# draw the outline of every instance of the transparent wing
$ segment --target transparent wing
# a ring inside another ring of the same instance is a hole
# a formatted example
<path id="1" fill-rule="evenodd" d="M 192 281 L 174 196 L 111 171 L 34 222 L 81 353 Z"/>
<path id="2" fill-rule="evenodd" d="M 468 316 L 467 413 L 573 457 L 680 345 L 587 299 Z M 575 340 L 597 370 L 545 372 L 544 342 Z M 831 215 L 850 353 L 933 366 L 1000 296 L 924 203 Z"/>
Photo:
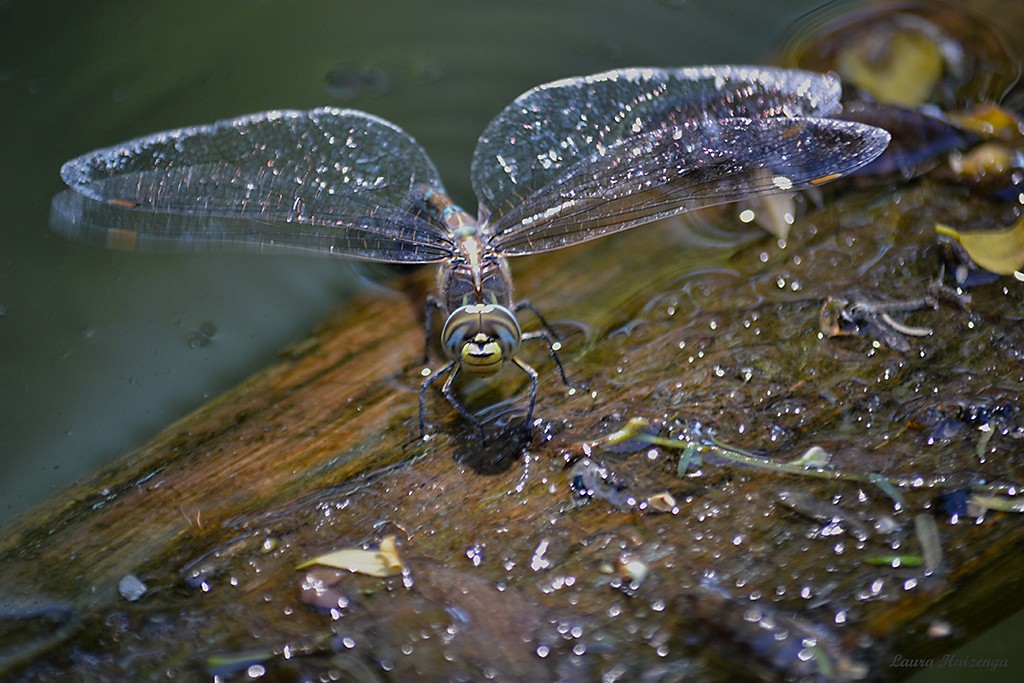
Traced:
<path id="1" fill-rule="evenodd" d="M 735 66 L 708 66 L 678 69 L 625 69 L 544 84 L 521 95 L 488 124 L 478 142 L 471 165 L 473 187 L 482 205 L 481 215 L 491 215 L 491 223 L 579 163 L 584 163 L 623 140 L 632 139 L 658 127 L 670 117 L 683 121 L 707 116 L 716 119 L 739 117 L 756 119 L 783 116 L 829 116 L 840 111 L 841 85 L 836 77 L 799 70 Z"/>
<path id="2" fill-rule="evenodd" d="M 535 253 L 577 243 L 681 212 L 774 192 L 804 189 L 849 173 L 878 157 L 888 144 L 889 134 L 881 129 L 853 122 L 812 118 L 734 118 L 717 120 L 708 118 L 676 120 L 671 116 L 662 126 L 616 143 L 563 169 L 561 173 L 489 226 L 489 244 L 496 253 L 510 255 Z"/>
<path id="3" fill-rule="evenodd" d="M 417 201 L 423 185 L 443 190 L 438 172 L 419 144 L 402 130 L 381 119 L 356 110 L 318 109 L 305 112 L 288 111 L 270 112 L 152 135 L 90 153 L 64 164 L 60 174 L 71 189 L 54 197 L 51 214 L 52 228 L 66 236 L 115 248 L 206 251 L 218 249 L 308 253 L 387 262 L 436 262 L 448 259 L 454 249 L 452 238 L 440 220 Z"/>

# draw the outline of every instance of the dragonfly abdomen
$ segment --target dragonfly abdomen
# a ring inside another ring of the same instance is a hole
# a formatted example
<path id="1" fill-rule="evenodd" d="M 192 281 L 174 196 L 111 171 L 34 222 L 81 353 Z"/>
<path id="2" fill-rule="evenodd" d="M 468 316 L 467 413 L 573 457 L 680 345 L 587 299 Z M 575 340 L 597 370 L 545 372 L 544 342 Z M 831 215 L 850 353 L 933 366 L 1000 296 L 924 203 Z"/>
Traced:
<path id="1" fill-rule="evenodd" d="M 431 186 L 420 185 L 413 188 L 412 193 L 412 199 L 423 206 L 432 217 L 445 225 L 451 234 L 457 237 L 467 230 L 474 235 L 477 231 L 477 221 L 451 199 L 444 191 Z"/>

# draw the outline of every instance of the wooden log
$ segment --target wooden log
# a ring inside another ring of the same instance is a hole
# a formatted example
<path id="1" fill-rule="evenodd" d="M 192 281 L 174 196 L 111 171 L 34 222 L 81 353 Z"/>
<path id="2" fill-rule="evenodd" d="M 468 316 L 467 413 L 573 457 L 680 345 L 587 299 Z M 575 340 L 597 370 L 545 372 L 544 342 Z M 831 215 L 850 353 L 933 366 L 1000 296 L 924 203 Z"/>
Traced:
<path id="1" fill-rule="evenodd" d="M 7 526 L 0 542 L 0 582 L 5 594 L 2 674 L 22 680 L 140 680 L 230 672 L 234 663 L 254 675 L 341 672 L 357 680 L 532 679 L 660 676 L 718 679 L 731 675 L 901 678 L 914 670 L 891 662 L 943 652 L 1021 606 L 1019 563 L 1024 530 L 1014 514 L 994 513 L 953 523 L 934 503 L 939 494 L 984 482 L 1024 482 L 1019 439 L 1023 299 L 1019 283 L 1003 281 L 973 290 L 969 311 L 948 304 L 905 320 L 934 330 L 899 352 L 870 337 L 827 339 L 818 333 L 818 310 L 829 295 L 892 300 L 921 296 L 938 271 L 932 222 L 961 205 L 926 183 L 902 193 L 899 205 L 874 190 L 830 198 L 823 211 L 807 211 L 788 242 L 714 225 L 732 222 L 727 210 L 697 229 L 676 221 L 514 263 L 518 285 L 564 334 L 561 356 L 571 380 L 587 383 L 587 392 L 565 388 L 542 347 L 521 352 L 543 372 L 535 428 L 527 441 L 514 426 L 525 400 L 521 376 L 508 369 L 491 382 L 464 387 L 473 409 L 507 400 L 488 413 L 493 438 L 484 444 L 434 390 L 427 401 L 433 438 L 418 439 L 417 400 L 422 375 L 422 295 L 432 274 L 419 272 L 398 283 L 408 294 L 367 293 L 326 322 L 308 342 L 285 351 L 276 364 L 167 429 L 152 441 Z M 910 481 L 898 506 L 882 486 L 839 480 L 822 480 L 740 466 L 705 450 L 703 462 L 678 473 L 681 448 L 648 443 L 590 444 L 639 416 L 663 437 L 707 445 L 713 437 L 783 463 L 818 445 L 831 454 L 828 469 Z M 379 578 L 296 565 L 335 548 L 373 544 L 397 535 L 404 575 Z M 934 519 L 944 554 L 938 567 L 878 566 L 876 557 L 922 554 L 915 519 Z M 981 426 L 994 433 L 978 456 Z"/>

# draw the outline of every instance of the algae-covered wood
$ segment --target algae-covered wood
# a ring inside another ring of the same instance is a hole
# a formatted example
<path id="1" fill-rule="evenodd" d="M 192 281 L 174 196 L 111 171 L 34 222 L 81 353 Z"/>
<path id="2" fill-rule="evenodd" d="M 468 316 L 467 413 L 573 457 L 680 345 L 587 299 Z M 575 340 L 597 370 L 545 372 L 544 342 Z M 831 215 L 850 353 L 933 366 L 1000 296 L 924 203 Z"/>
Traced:
<path id="1" fill-rule="evenodd" d="M 528 358 L 542 370 L 537 424 L 528 443 L 511 426 L 484 444 L 436 392 L 427 396 L 431 439 L 418 440 L 417 401 L 422 357 L 421 297 L 429 272 L 398 281 L 408 293 L 366 295 L 326 322 L 311 340 L 284 353 L 278 363 L 165 431 L 151 442 L 9 526 L 0 545 L 0 582 L 5 588 L 4 672 L 14 678 L 116 680 L 263 670 L 276 675 L 335 673 L 357 680 L 462 679 L 725 679 L 735 674 L 898 678 L 912 670 L 890 667 L 893 660 L 944 651 L 1020 606 L 1018 564 L 1024 536 L 1018 514 L 998 512 L 952 519 L 935 501 L 950 490 L 1024 481 L 1020 450 L 1024 294 L 1009 277 L 970 291 L 971 299 L 897 318 L 932 332 L 895 351 L 870 335 L 831 339 L 819 333 L 819 312 L 828 296 L 891 301 L 923 297 L 940 271 L 933 225 L 962 204 L 927 181 L 897 191 L 847 190 L 802 215 L 787 242 L 714 225 L 731 221 L 728 209 L 695 228 L 676 221 L 515 264 L 518 284 L 563 335 L 561 354 L 570 378 L 588 388 L 570 392 L 541 348 Z M 780 463 L 794 460 L 815 445 L 830 453 L 827 469 L 907 480 L 898 505 L 884 486 L 779 473 L 740 465 L 707 449 L 679 475 L 683 441 L 710 445 L 712 438 Z M 396 535 L 405 574 L 380 578 L 296 565 L 333 549 L 377 544 Z M 515 372 L 466 391 L 472 406 L 508 399 L 491 418 L 513 423 L 526 398 Z M 590 443 L 625 425 L 633 417 L 681 447 L 633 440 L 618 444 Z M 917 517 L 933 519 L 942 553 L 938 566 L 911 566 L 922 551 Z M 906 557 L 905 567 L 875 563 L 890 556 Z"/>

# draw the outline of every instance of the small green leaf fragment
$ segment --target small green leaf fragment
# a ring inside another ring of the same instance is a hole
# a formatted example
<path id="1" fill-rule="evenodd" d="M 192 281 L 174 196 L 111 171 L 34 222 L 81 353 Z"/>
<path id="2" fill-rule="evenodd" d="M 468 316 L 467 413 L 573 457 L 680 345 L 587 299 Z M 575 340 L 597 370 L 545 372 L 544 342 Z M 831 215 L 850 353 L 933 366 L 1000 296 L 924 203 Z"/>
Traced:
<path id="1" fill-rule="evenodd" d="M 889 566 L 893 568 L 906 567 L 921 567 L 924 563 L 924 558 L 920 555 L 881 555 L 867 558 L 865 562 L 872 565 L 885 566 Z"/>
<path id="2" fill-rule="evenodd" d="M 980 461 L 984 462 L 989 441 L 990 441 L 994 434 L 994 430 L 990 424 L 986 424 L 981 427 L 981 436 L 980 436 L 976 446 L 976 454 Z"/>
<path id="3" fill-rule="evenodd" d="M 915 532 L 922 549 L 923 565 L 926 573 L 932 573 L 939 569 L 942 562 L 943 554 L 938 529 L 934 519 L 926 513 L 921 513 L 914 517 Z"/>
<path id="4" fill-rule="evenodd" d="M 700 458 L 696 444 L 692 442 L 688 442 L 680 455 L 677 467 L 677 477 L 681 478 L 685 477 L 686 473 L 690 467 L 691 463 L 700 465 Z"/>
<path id="5" fill-rule="evenodd" d="M 813 658 L 819 674 L 826 680 L 835 680 L 835 668 L 828 654 L 820 644 L 816 644 L 812 649 Z"/>
<path id="6" fill-rule="evenodd" d="M 222 675 L 228 675 L 247 668 L 252 665 L 268 661 L 275 656 L 273 652 L 265 650 L 254 650 L 241 652 L 209 655 L 206 659 L 206 664 L 209 669 L 215 670 Z"/>
<path id="7" fill-rule="evenodd" d="M 902 493 L 890 479 L 882 475 L 875 473 L 868 474 L 868 480 L 878 488 L 901 508 L 905 508 L 905 500 Z"/>
<path id="8" fill-rule="evenodd" d="M 982 508 L 995 511 L 1020 513 L 1024 512 L 1024 499 L 1014 499 L 995 496 L 972 495 L 969 499 L 969 504 Z"/>

